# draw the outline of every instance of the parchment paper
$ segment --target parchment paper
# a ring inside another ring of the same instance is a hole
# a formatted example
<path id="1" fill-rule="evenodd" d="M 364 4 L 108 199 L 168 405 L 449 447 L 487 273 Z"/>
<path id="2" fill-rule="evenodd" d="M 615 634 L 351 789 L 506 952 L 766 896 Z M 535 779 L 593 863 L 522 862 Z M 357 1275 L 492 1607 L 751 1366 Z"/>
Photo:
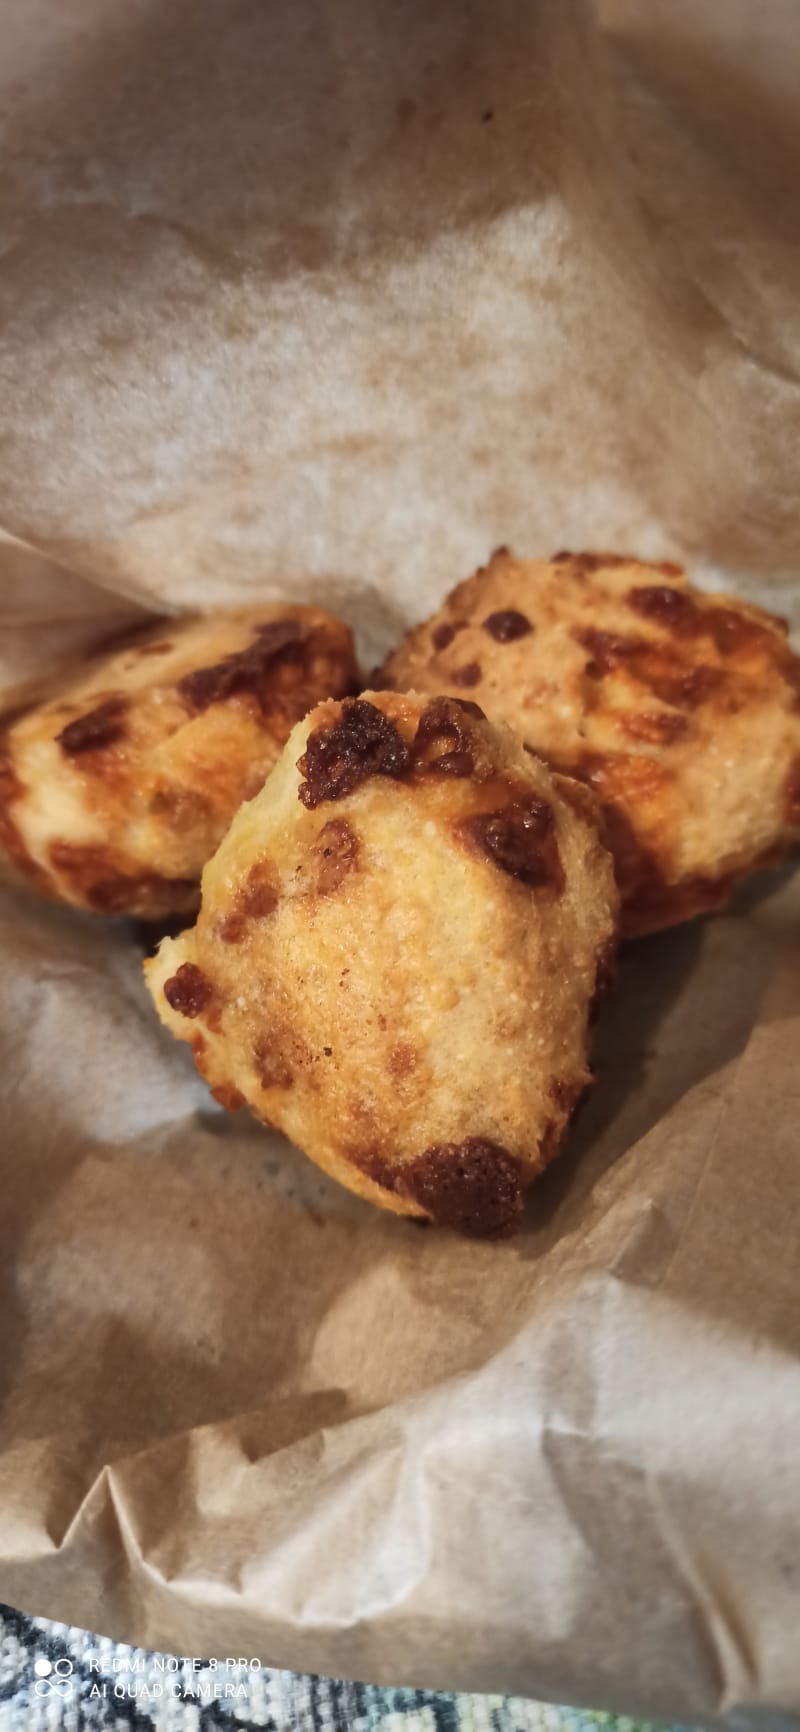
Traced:
<path id="1" fill-rule="evenodd" d="M 392 1682 L 511 1691 L 688 1719 L 800 1712 L 800 1307 L 800 881 L 785 872 L 754 884 L 730 914 L 631 946 L 597 1036 L 598 1087 L 514 1243 L 481 1247 L 384 1217 L 338 1190 L 278 1137 L 218 1109 L 145 1000 L 137 932 L 8 894 L 0 905 L 3 1123 L 0 1162 L 0 1599 L 137 1643 Z M 793 611 L 800 540 L 798 489 L 797 10 L 790 4 L 611 4 L 346 0 L 89 0 L 4 3 L 0 201 L 0 468 L 2 669 L 9 682 L 138 604 L 172 607 L 289 594 L 342 608 L 371 656 L 502 540 L 530 553 L 601 544 L 690 559 L 702 578 Z"/>

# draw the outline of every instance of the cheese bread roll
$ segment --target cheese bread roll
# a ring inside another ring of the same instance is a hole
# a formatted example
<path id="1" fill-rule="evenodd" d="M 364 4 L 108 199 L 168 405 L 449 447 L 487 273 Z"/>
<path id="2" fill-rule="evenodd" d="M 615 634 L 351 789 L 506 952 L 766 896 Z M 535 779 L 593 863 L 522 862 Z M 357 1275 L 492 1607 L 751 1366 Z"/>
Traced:
<path id="1" fill-rule="evenodd" d="M 501 548 L 484 568 L 453 590 L 437 613 L 410 633 L 375 678 L 392 689 L 469 694 L 551 765 L 593 785 L 603 804 L 622 897 L 624 933 L 644 933 L 724 905 L 735 882 L 800 843 L 800 662 L 787 644 L 785 622 L 727 595 L 701 594 L 672 562 L 653 565 L 614 554 L 559 554 L 550 562 L 517 559 Z"/>
<path id="2" fill-rule="evenodd" d="M 164 1024 L 193 1048 L 198 1067 L 224 1106 L 247 1104 L 258 1118 L 284 1132 L 333 1178 L 380 1207 L 486 1237 L 507 1234 L 518 1224 L 525 1187 L 556 1153 L 577 1100 L 588 1082 L 587 1037 L 593 1002 L 607 979 L 614 948 L 617 905 L 612 862 L 598 832 L 594 796 L 525 753 L 508 729 L 491 726 L 472 702 L 367 692 L 363 698 L 321 704 L 296 730 L 260 794 L 241 809 L 203 876 L 201 910 L 195 928 L 163 943 L 145 971 Z"/>
<path id="3" fill-rule="evenodd" d="M 59 675 L 38 702 L 0 716 L 0 849 L 7 863 L 50 897 L 101 913 L 156 918 L 192 912 L 198 905 L 200 874 L 242 800 L 252 796 L 276 761 L 293 725 L 321 698 L 353 690 L 355 670 L 351 632 L 340 620 L 317 608 L 277 604 L 160 621 L 94 652 L 77 671 Z"/>

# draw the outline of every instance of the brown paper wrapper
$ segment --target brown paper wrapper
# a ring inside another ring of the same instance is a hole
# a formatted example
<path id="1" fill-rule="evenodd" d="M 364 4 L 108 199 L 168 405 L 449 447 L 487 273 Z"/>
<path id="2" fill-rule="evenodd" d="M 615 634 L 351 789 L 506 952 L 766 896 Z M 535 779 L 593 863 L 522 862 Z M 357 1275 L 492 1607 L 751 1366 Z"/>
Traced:
<path id="1" fill-rule="evenodd" d="M 798 1447 L 800 1429 L 799 882 L 785 872 L 746 889 L 730 914 L 631 946 L 597 1036 L 598 1087 L 514 1243 L 482 1247 L 381 1215 L 337 1189 L 279 1138 L 217 1108 L 145 999 L 138 933 L 6 892 L 0 906 L 3 1119 L 0 1226 L 0 1598 L 131 1642 L 390 1682 L 517 1692 L 682 1718 L 800 1711 Z M 153 4 L 151 0 L 40 1 L 5 14 L 0 282 L 2 438 L 2 669 L 10 682 L 92 634 L 107 614 L 290 594 L 342 608 L 372 655 L 501 540 L 527 552 L 603 544 L 691 560 L 700 576 L 791 612 L 799 542 L 795 21 L 781 5 L 488 4 Z"/>

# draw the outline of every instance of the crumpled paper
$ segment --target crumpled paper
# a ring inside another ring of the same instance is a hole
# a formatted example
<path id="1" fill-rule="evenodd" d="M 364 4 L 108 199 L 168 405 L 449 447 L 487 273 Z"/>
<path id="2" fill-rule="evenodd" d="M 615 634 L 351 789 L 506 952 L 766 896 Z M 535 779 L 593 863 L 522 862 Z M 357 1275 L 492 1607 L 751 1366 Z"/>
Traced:
<path id="1" fill-rule="evenodd" d="M 518 1692 L 683 1719 L 786 1717 L 800 1712 L 798 1437 L 800 1426 L 800 1082 L 800 882 L 787 869 L 744 888 L 729 914 L 631 945 L 597 1033 L 598 1084 L 564 1155 L 533 1193 L 523 1234 L 510 1244 L 474 1245 L 379 1214 L 338 1189 L 280 1138 L 220 1109 L 153 1015 L 141 981 L 142 933 L 5 891 L 0 902 L 3 1123 L 0 1177 L 0 1599 L 129 1641 L 195 1655 L 255 1655 L 267 1663 L 386 1682 Z M 5 11 L 0 93 L 0 401 L 0 665 L 8 685 L 142 606 L 168 608 L 287 595 L 340 608 L 372 658 L 500 541 L 527 553 L 602 544 L 691 561 L 696 574 L 797 616 L 798 492 L 797 19 L 783 4 L 541 4 L 285 2 L 40 1 Z"/>

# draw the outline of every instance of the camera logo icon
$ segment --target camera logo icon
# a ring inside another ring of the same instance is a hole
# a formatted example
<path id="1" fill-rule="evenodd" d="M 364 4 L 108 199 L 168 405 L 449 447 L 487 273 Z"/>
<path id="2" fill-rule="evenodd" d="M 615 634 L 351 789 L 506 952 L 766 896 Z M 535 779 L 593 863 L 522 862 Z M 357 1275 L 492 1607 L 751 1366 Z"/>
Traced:
<path id="1" fill-rule="evenodd" d="M 62 1658 L 52 1662 L 44 1656 L 35 1661 L 33 1670 L 36 1676 L 34 1691 L 37 1696 L 42 1697 L 54 1694 L 65 1700 L 72 1695 L 72 1677 L 75 1668 L 71 1660 Z"/>

